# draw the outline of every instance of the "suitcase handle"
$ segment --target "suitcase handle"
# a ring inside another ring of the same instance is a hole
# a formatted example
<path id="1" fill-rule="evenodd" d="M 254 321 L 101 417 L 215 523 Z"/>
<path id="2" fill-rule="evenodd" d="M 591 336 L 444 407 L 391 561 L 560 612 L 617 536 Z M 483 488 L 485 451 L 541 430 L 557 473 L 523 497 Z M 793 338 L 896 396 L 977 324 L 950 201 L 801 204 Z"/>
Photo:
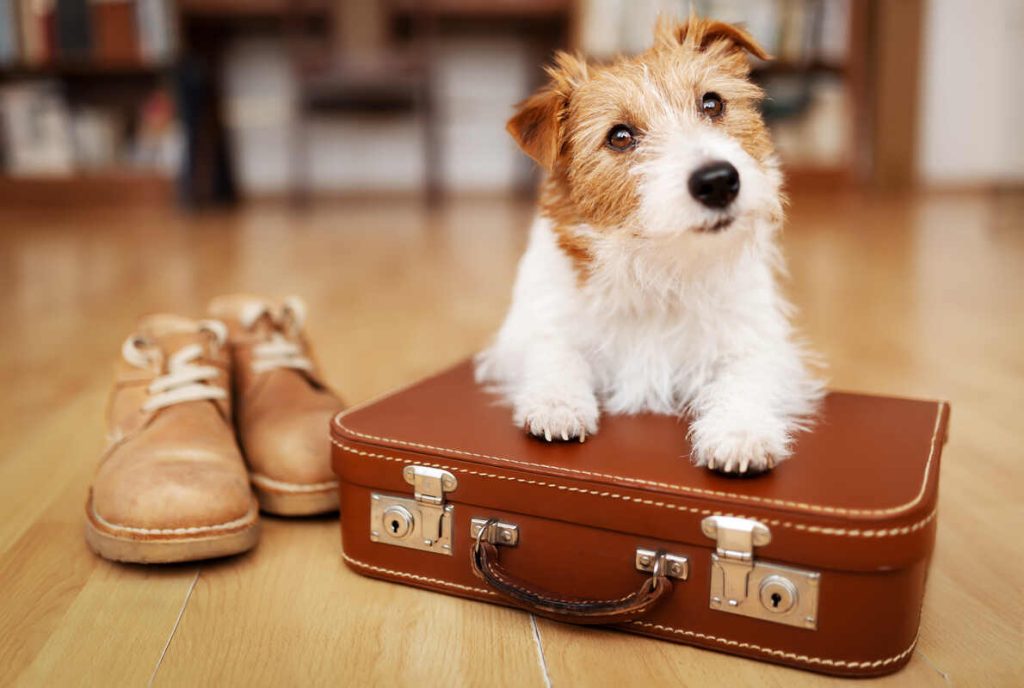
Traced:
<path id="1" fill-rule="evenodd" d="M 470 556 L 473 572 L 505 601 L 544 617 L 575 624 L 610 624 L 628 622 L 643 616 L 649 612 L 672 591 L 672 584 L 663 571 L 660 558 L 656 563 L 651 576 L 646 578 L 638 590 L 620 598 L 601 600 L 580 599 L 551 594 L 514 577 L 500 566 L 498 547 L 482 539 L 483 535 L 496 520 L 491 518 L 480 529 Z"/>

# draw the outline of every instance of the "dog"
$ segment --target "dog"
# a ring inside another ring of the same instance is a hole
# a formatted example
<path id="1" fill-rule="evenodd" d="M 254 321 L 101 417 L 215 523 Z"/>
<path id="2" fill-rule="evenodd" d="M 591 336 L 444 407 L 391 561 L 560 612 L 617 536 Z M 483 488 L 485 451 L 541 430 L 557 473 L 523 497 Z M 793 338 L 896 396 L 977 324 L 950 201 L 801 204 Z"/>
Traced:
<path id="1" fill-rule="evenodd" d="M 790 320 L 791 309 L 776 283 L 784 266 L 775 240 L 783 221 L 782 177 L 772 143 L 758 108 L 763 93 L 750 79 L 749 54 L 768 60 L 769 56 L 742 28 L 692 15 L 684 23 L 659 19 L 651 49 L 598 66 L 568 53 L 557 53 L 548 84 L 520 104 L 506 127 L 520 147 L 547 172 L 527 247 L 519 266 L 510 309 L 493 343 L 476 358 L 476 380 L 500 391 L 513 406 L 513 422 L 544 441 L 584 440 L 598 431 L 600 409 L 613 414 L 659 413 L 689 416 L 693 463 L 726 473 L 761 473 L 790 455 L 795 434 L 809 426 L 824 390 L 812 371 L 812 358 L 796 339 Z"/>

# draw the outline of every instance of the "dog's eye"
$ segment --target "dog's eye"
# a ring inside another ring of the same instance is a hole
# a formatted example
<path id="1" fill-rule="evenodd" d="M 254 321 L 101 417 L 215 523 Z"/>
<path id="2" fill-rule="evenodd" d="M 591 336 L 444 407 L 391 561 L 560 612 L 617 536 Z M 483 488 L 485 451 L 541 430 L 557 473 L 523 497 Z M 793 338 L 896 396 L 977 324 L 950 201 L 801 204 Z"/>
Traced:
<path id="1" fill-rule="evenodd" d="M 724 103 L 722 99 L 717 93 L 710 92 L 703 95 L 701 105 L 701 109 L 703 114 L 713 119 L 720 117 L 723 113 L 724 109 Z"/>
<path id="2" fill-rule="evenodd" d="M 633 148 L 636 144 L 636 137 L 632 129 L 628 126 L 624 124 L 618 124 L 611 129 L 607 136 L 607 145 L 615 151 L 625 151 Z"/>

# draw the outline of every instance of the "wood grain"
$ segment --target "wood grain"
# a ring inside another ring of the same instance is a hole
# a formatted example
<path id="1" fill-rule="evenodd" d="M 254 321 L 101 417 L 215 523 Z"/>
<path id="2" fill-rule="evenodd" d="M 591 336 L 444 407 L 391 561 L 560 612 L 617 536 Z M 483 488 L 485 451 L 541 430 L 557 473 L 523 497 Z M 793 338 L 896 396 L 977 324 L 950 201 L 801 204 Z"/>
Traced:
<path id="1" fill-rule="evenodd" d="M 81 539 L 83 498 L 103 444 L 102 410 L 115 354 L 139 314 L 162 309 L 198 314 L 211 296 L 233 290 L 303 295 L 311 308 L 310 330 L 328 378 L 350 402 L 358 402 L 456 361 L 483 345 L 503 315 L 531 211 L 528 203 L 493 200 L 460 201 L 432 214 L 409 202 L 327 204 L 301 215 L 273 205 L 191 217 L 139 209 L 0 209 L 0 304 L 5 320 L 0 359 L 0 684 L 34 685 L 381 685 L 582 685 L 785 686 L 838 684 L 812 674 L 624 634 L 533 620 L 526 614 L 362 578 L 342 566 L 336 523 L 328 519 L 266 520 L 264 537 L 255 552 L 231 560 L 160 568 L 124 567 L 93 558 Z M 951 437 L 944 456 L 937 544 L 918 649 L 905 671 L 876 682 L 888 685 L 1010 686 L 1022 684 L 1022 540 L 1015 530 L 1023 521 L 1021 448 L 1024 438 L 1024 195 L 882 196 L 819 194 L 796 196 L 784 242 L 792 273 L 789 285 L 805 335 L 829 362 L 833 387 L 950 400 L 953 408 Z"/>
<path id="2" fill-rule="evenodd" d="M 242 677 L 257 677 L 260 685 L 471 685 L 506 686 L 539 685 L 542 680 L 528 616 L 508 609 L 474 603 L 364 578 L 350 571 L 340 560 L 337 524 L 331 519 L 290 522 L 267 518 L 261 544 L 252 554 L 204 569 L 157 677 L 156 685 L 232 685 Z"/>

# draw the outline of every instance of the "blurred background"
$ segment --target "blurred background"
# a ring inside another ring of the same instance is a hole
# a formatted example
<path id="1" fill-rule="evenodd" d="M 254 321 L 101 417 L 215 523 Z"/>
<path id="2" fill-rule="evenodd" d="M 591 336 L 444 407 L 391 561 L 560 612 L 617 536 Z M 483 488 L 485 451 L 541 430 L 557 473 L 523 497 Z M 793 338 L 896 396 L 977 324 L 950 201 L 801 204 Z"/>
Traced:
<path id="1" fill-rule="evenodd" d="M 777 59 L 754 67 L 769 96 L 764 105 L 792 186 L 1007 187 L 1024 183 L 1024 80 L 1015 73 L 1024 61 L 1024 3 L 1012 0 L 573 0 L 0 0 L 0 203 L 137 201 L 197 207 L 273 197 L 301 204 L 329 196 L 417 193 L 433 204 L 455 194 L 516 194 L 533 187 L 531 167 L 503 130 L 513 105 L 541 83 L 543 66 L 555 48 L 578 50 L 598 59 L 646 48 L 658 12 L 685 17 L 691 5 L 699 13 L 744 24 Z"/>
<path id="2" fill-rule="evenodd" d="M 142 313 L 166 311 L 201 317 L 212 296 L 238 291 L 302 296 L 309 305 L 308 331 L 327 381 L 348 403 L 358 403 L 462 359 L 485 346 L 503 319 L 535 206 L 536 173 L 503 129 L 515 103 L 543 82 L 542 66 L 559 47 L 601 58 L 646 47 L 658 11 L 686 17 L 690 1 L 651 0 L 0 0 L 0 588 L 0 682 L 45 685 L 144 683 L 244 685 L 335 680 L 351 683 L 389 660 L 427 685 L 514 657 L 488 613 L 432 596 L 445 615 L 370 594 L 339 563 L 336 523 L 264 521 L 263 542 L 254 556 L 226 563 L 152 572 L 112 567 L 89 554 L 81 538 L 82 503 L 104 445 L 104 407 L 118 350 Z M 951 401 L 953 424 L 943 459 L 940 526 L 918 648 L 896 685 L 1022 686 L 1019 551 L 994 525 L 1024 521 L 1024 425 L 1024 77 L 1024 0 L 692 0 L 697 13 L 744 23 L 778 60 L 753 66 L 769 96 L 764 106 L 784 163 L 791 201 L 781 239 L 798 329 L 827 363 L 832 388 Z M 799 677 L 706 653 L 618 639 L 614 647 L 545 624 L 543 638 L 555 682 L 580 683 L 580 666 L 607 684 L 726 681 L 733 685 L 794 684 Z M 409 634 L 428 632 L 409 619 L 457 619 L 444 652 L 410 652 Z M 324 613 L 324 600 L 338 601 L 339 617 Z M 349 642 L 354 628 L 374 646 Z"/>

